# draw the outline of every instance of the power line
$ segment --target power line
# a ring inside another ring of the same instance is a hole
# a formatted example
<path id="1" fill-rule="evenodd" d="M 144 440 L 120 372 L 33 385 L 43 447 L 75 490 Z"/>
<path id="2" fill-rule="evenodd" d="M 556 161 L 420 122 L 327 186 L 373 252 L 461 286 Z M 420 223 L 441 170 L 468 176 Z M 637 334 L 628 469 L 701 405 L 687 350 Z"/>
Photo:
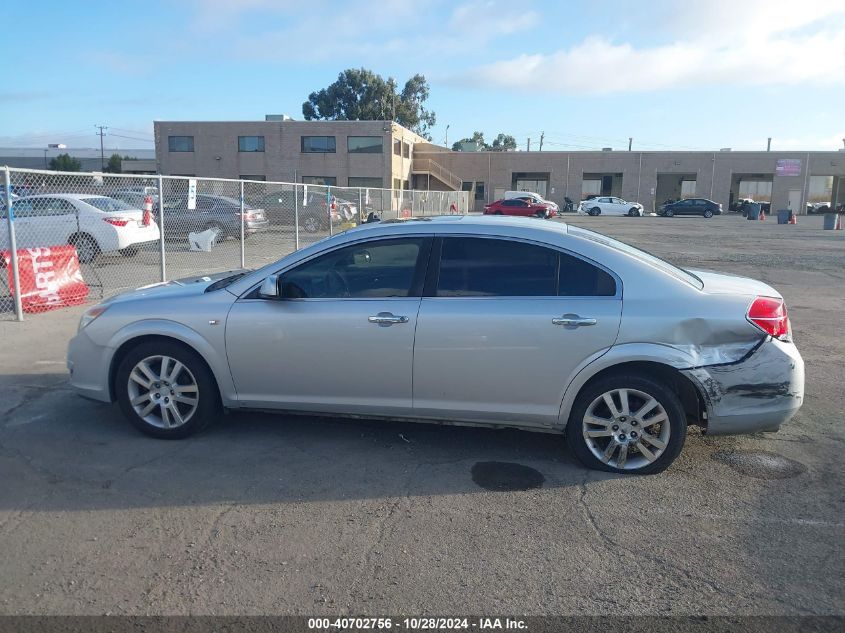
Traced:
<path id="1" fill-rule="evenodd" d="M 104 148 L 104 137 L 105 135 L 104 130 L 108 129 L 108 126 L 96 125 L 94 127 L 99 129 L 100 142 L 101 158 L 101 171 L 105 171 Z"/>

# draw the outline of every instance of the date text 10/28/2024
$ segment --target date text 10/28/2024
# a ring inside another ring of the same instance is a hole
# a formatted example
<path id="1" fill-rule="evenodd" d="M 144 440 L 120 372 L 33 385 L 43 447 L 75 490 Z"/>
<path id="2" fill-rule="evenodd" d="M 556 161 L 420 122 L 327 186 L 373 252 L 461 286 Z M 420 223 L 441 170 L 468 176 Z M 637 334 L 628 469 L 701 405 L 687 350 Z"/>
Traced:
<path id="1" fill-rule="evenodd" d="M 313 630 L 388 630 L 392 629 L 417 630 L 525 630 L 527 626 L 525 621 L 518 619 L 494 617 L 469 618 L 461 617 L 448 618 L 444 617 L 411 617 L 401 618 L 379 617 L 340 617 L 336 618 L 308 618 L 308 629 Z"/>

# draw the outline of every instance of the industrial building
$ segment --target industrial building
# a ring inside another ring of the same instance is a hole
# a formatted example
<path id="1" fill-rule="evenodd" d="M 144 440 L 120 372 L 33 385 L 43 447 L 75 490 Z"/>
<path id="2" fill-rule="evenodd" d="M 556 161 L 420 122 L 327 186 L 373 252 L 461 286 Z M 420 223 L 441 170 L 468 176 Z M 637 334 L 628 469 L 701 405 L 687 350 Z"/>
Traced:
<path id="1" fill-rule="evenodd" d="M 741 197 L 771 203 L 772 209 L 792 209 L 802 214 L 810 202 L 831 202 L 834 207 L 845 203 L 845 151 L 577 151 L 569 152 L 509 151 L 455 151 L 431 143 L 393 121 L 292 121 L 288 117 L 268 115 L 265 121 L 223 122 L 155 121 L 156 163 L 160 174 L 284 181 L 337 186 L 430 190 L 464 190 L 473 192 L 477 211 L 510 189 L 533 191 L 563 206 L 566 197 L 576 202 L 590 195 L 611 195 L 642 203 L 647 210 L 654 210 L 666 200 L 687 197 L 705 197 L 722 204 L 725 210 Z"/>

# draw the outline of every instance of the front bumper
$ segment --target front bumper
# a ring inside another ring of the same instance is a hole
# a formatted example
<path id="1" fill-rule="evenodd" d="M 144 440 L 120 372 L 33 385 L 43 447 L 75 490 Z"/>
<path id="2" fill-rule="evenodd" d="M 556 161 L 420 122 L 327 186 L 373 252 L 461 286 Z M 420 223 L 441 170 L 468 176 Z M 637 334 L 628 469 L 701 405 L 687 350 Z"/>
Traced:
<path id="1" fill-rule="evenodd" d="M 744 358 L 737 362 L 685 369 L 681 371 L 696 384 L 705 400 L 708 415 L 706 432 L 713 435 L 749 433 L 763 431 L 775 431 L 795 414 L 803 403 L 804 391 L 804 362 L 794 343 L 768 338 Z"/>
<path id="2" fill-rule="evenodd" d="M 68 344 L 67 367 L 70 374 L 70 385 L 79 394 L 88 398 L 104 402 L 112 402 L 109 384 L 109 369 L 111 354 L 108 348 L 95 344 L 83 328 Z"/>

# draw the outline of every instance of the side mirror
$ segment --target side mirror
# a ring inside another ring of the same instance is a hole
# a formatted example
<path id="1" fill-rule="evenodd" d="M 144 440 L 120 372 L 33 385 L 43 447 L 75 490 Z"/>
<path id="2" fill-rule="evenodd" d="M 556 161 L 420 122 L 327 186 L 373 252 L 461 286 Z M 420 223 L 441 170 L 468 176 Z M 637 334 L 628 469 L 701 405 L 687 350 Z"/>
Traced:
<path id="1" fill-rule="evenodd" d="M 272 298 L 276 299 L 280 298 L 281 294 L 279 290 L 279 279 L 278 275 L 269 275 L 263 282 L 259 290 L 259 295 L 264 298 Z"/>

